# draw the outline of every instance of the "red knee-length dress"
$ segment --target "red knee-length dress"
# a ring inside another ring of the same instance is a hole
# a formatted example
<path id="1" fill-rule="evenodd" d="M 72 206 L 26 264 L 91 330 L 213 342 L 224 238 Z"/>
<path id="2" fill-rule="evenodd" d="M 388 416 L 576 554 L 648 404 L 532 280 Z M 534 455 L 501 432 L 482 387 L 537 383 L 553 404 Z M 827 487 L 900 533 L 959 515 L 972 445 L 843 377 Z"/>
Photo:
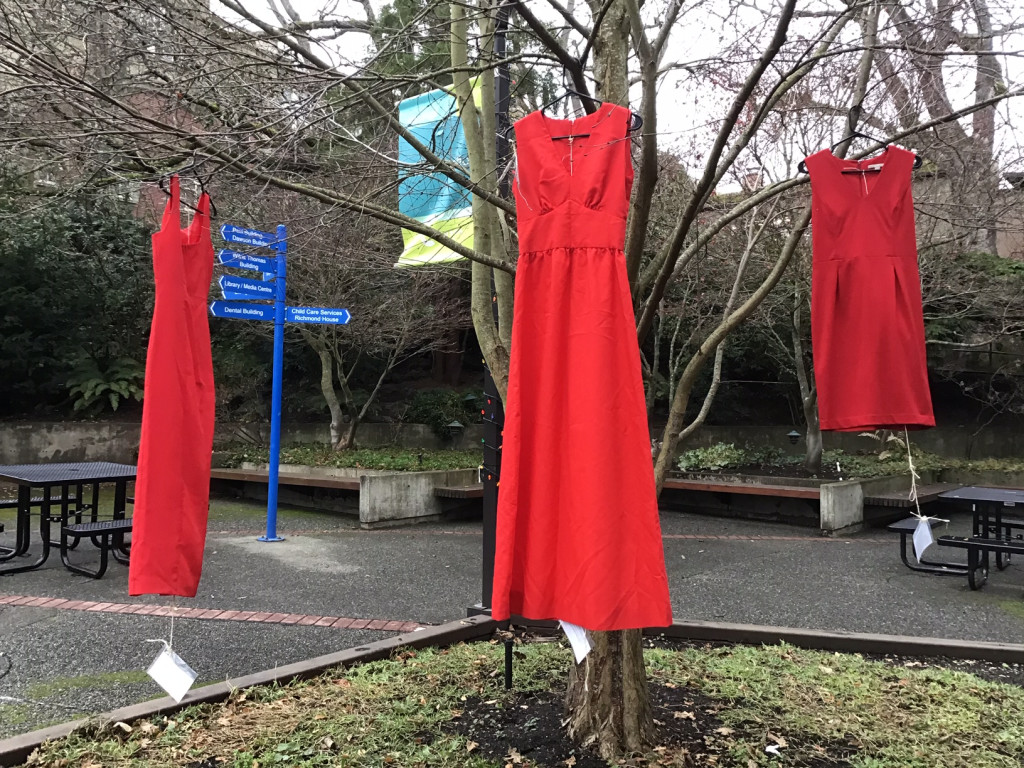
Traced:
<path id="1" fill-rule="evenodd" d="M 178 177 L 173 177 L 160 231 L 152 236 L 156 296 L 147 354 L 142 428 L 135 493 L 128 593 L 195 596 L 200 579 L 208 516 L 210 471 L 214 425 L 214 382 L 207 307 L 214 255 L 210 232 L 210 199 L 204 192 L 197 204 L 197 212 L 187 229 L 181 229 Z"/>
<path id="2" fill-rule="evenodd" d="M 492 616 L 500 621 L 515 613 L 531 619 L 557 619 L 597 631 L 669 625 L 672 619 L 659 520 L 638 347 L 623 250 L 633 172 L 627 132 L 630 114 L 625 108 L 605 103 L 593 114 L 574 120 L 554 120 L 536 111 L 516 123 L 517 175 L 515 186 L 520 254 L 517 268 L 510 368 L 500 476 Z M 572 134 L 573 140 L 553 138 Z"/>
<path id="3" fill-rule="evenodd" d="M 840 159 L 827 149 L 805 159 L 812 186 L 813 257 L 811 310 L 813 355 L 821 429 L 851 431 L 885 428 L 922 428 L 935 426 L 927 374 L 924 327 L 911 185 L 914 154 L 892 145 L 878 156 L 858 161 Z M 881 169 L 870 173 L 843 173 L 844 169 L 871 168 Z"/>

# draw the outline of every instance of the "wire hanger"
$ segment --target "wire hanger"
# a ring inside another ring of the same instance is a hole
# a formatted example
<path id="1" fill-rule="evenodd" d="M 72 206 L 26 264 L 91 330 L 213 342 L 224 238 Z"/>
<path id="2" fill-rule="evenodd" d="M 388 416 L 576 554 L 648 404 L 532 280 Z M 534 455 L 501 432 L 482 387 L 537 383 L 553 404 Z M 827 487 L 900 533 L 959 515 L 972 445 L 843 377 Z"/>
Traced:
<path id="1" fill-rule="evenodd" d="M 872 141 L 881 146 L 887 148 L 891 146 L 891 142 L 882 140 L 858 130 L 851 130 L 845 137 L 835 143 L 829 148 L 829 152 L 833 152 L 839 146 L 855 138 L 862 138 L 869 141 Z M 841 173 L 856 173 L 863 174 L 880 172 L 881 168 L 871 168 L 863 169 L 859 168 L 853 168 L 843 169 Z M 915 170 L 920 168 L 922 164 L 922 159 L 919 155 L 915 155 L 913 166 Z M 798 171 L 805 174 L 809 172 L 803 159 L 798 165 Z"/>
<path id="2" fill-rule="evenodd" d="M 166 196 L 170 197 L 170 192 L 166 185 L 169 176 L 164 175 L 158 178 L 158 184 L 161 190 Z M 210 214 L 211 220 L 217 217 L 217 213 L 216 206 L 210 196 Z M 207 193 L 205 184 L 200 176 L 196 173 L 195 178 L 199 184 L 201 193 Z M 191 210 L 198 213 L 198 208 L 179 199 L 179 203 Z"/>

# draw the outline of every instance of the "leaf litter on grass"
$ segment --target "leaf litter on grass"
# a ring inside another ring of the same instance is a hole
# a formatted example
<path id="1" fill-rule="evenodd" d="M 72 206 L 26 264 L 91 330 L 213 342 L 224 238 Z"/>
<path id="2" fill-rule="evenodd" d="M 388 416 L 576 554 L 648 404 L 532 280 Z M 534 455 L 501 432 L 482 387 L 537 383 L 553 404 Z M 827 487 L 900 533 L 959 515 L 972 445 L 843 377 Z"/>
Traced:
<path id="1" fill-rule="evenodd" d="M 503 691 L 501 644 L 482 642 L 448 648 L 400 651 L 391 659 L 333 671 L 313 680 L 237 691 L 223 704 L 198 706 L 122 728 L 87 729 L 46 745 L 31 756 L 29 766 L 169 766 L 247 768 L 299 766 L 502 768 L 508 765 L 590 768 L 606 764 L 568 741 L 562 723 L 562 698 L 572 653 L 562 643 L 523 643 L 516 651 L 514 691 Z M 898 667 L 856 655 L 813 652 L 783 645 L 761 647 L 727 646 L 646 649 L 658 738 L 650 753 L 625 761 L 622 765 L 737 768 L 1017 768 L 1024 762 L 1024 689 L 933 666 L 918 668 Z"/>

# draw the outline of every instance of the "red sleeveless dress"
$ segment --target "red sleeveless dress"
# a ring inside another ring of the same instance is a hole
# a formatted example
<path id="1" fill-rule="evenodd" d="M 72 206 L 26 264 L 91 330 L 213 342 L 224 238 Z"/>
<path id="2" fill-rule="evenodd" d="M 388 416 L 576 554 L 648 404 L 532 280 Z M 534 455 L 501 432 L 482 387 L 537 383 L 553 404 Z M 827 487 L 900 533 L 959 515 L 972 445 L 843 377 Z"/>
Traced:
<path id="1" fill-rule="evenodd" d="M 536 111 L 516 123 L 518 171 L 515 186 L 520 254 L 517 268 L 511 354 L 499 491 L 492 616 L 500 621 L 516 614 L 533 619 L 556 619 L 597 631 L 669 625 L 672 621 L 635 325 L 623 250 L 633 172 L 627 133 L 629 110 L 607 103 L 592 114 L 573 121 L 551 119 Z M 572 141 L 551 138 L 571 134 L 590 134 Z"/>
<path id="2" fill-rule="evenodd" d="M 156 297 L 147 354 L 142 428 L 135 493 L 129 580 L 130 595 L 155 594 L 195 597 L 200 578 L 207 525 L 215 401 L 213 371 L 207 307 L 214 257 L 210 233 L 209 198 L 205 193 L 199 198 L 196 214 L 188 229 L 181 229 L 178 177 L 171 177 L 170 194 L 160 229 L 152 238 Z"/>
<path id="3" fill-rule="evenodd" d="M 847 431 L 930 427 L 935 426 L 927 374 L 924 327 L 911 184 L 914 154 L 892 145 L 880 155 L 859 161 L 839 159 L 826 149 L 805 159 L 812 186 L 813 254 L 811 310 L 813 355 L 821 429 Z M 881 165 L 881 171 L 869 173 L 842 173 L 843 169 Z"/>

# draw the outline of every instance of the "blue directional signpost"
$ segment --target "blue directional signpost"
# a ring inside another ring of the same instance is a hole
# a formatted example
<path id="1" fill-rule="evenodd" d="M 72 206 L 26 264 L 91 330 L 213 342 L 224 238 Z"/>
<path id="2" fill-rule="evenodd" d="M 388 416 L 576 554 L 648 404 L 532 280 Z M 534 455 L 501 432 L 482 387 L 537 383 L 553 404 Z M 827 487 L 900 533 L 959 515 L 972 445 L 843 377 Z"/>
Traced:
<path id="1" fill-rule="evenodd" d="M 274 321 L 271 429 L 269 462 L 267 522 L 266 533 L 257 540 L 267 542 L 283 541 L 276 531 L 278 499 L 284 329 L 284 322 L 310 323 L 340 325 L 349 323 L 351 313 L 346 309 L 286 306 L 286 269 L 287 235 L 286 226 L 280 225 L 271 233 L 225 224 L 220 230 L 222 238 L 229 243 L 256 248 L 276 250 L 276 257 L 255 255 L 224 248 L 217 255 L 222 266 L 261 272 L 262 281 L 223 274 L 218 281 L 224 300 L 213 301 L 210 306 L 210 313 L 219 318 Z M 248 302 L 272 299 L 273 305 Z"/>

